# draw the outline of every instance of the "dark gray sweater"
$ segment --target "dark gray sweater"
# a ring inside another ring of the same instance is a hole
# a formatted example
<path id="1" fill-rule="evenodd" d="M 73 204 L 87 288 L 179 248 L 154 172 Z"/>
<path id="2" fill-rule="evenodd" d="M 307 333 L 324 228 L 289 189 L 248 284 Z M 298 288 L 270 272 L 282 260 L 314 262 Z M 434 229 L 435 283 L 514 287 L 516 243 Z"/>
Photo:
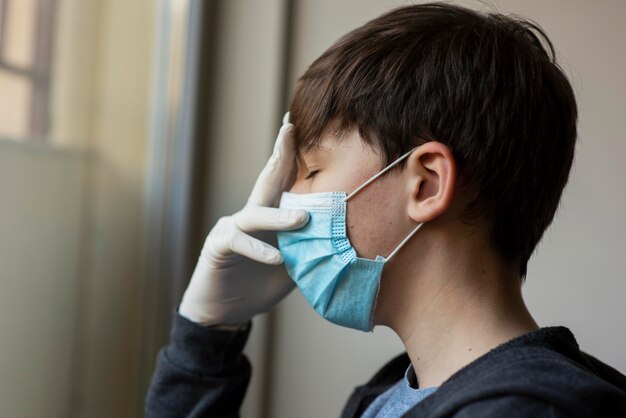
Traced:
<path id="1" fill-rule="evenodd" d="M 614 369 L 580 350 L 572 333 L 566 327 L 546 327 L 519 337 L 497 347 L 457 372 L 439 387 L 437 391 L 416 405 L 403 417 L 454 418 L 480 417 L 485 418 L 589 417 L 626 418 L 626 377 Z M 237 417 L 251 374 L 251 365 L 241 352 L 249 335 L 250 325 L 243 331 L 224 331 L 198 325 L 175 313 L 170 343 L 160 351 L 146 400 L 145 411 L 147 417 Z M 369 382 L 356 388 L 344 407 L 341 418 L 359 417 L 374 399 L 401 378 L 409 364 L 408 356 L 404 353 L 388 362 Z"/>

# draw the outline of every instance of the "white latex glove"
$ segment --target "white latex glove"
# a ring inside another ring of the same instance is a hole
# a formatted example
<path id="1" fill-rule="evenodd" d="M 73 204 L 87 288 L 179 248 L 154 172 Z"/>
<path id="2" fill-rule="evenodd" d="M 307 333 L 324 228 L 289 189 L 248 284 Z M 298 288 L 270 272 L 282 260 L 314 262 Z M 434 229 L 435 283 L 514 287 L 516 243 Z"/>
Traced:
<path id="1" fill-rule="evenodd" d="M 278 249 L 267 242 L 276 243 L 276 231 L 299 228 L 308 222 L 308 213 L 303 210 L 291 210 L 272 207 L 282 192 L 289 189 L 295 180 L 296 170 L 293 136 L 293 125 L 288 122 L 289 112 L 286 112 L 275 143 L 273 153 L 258 178 L 244 208 L 232 215 L 220 218 L 206 238 L 196 267 L 178 310 L 179 314 L 195 322 L 206 325 L 246 324 L 254 315 L 268 311 L 294 288 L 293 281 L 288 277 L 282 264 L 283 258 Z"/>

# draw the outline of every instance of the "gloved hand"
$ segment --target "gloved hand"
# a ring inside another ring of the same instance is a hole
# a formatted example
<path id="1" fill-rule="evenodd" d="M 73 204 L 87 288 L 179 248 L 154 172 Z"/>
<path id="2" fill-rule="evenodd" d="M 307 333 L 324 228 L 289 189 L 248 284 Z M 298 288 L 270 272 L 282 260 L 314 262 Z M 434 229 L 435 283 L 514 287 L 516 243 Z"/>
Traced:
<path id="1" fill-rule="evenodd" d="M 289 112 L 286 112 L 275 143 L 273 153 L 258 178 L 244 208 L 232 215 L 220 218 L 207 237 L 191 279 L 178 310 L 179 314 L 195 322 L 205 325 L 245 324 L 256 314 L 268 311 L 295 287 L 282 265 L 283 258 L 278 249 L 268 243 L 276 243 L 276 231 L 299 228 L 308 222 L 308 213 L 303 210 L 291 210 L 272 207 L 282 192 L 290 188 L 296 177 L 295 151 L 293 141 L 293 125 L 288 122 Z"/>

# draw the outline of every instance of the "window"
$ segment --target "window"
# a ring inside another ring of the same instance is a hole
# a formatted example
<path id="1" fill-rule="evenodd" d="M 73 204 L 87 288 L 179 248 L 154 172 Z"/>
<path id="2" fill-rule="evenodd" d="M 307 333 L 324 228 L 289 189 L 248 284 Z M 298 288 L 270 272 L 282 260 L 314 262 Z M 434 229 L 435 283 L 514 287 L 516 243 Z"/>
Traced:
<path id="1" fill-rule="evenodd" d="M 7 137 L 17 139 L 44 139 L 48 131 L 49 119 L 50 68 L 54 6 L 56 0 L 0 0 L 0 137 Z"/>

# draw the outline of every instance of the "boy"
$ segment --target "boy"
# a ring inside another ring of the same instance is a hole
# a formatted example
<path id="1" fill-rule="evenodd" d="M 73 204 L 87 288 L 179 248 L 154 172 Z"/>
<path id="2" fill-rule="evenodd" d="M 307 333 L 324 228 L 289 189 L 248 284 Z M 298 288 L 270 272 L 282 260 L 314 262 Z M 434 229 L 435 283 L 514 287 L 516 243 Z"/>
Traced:
<path id="1" fill-rule="evenodd" d="M 626 376 L 580 350 L 572 333 L 566 327 L 539 327 L 524 304 L 521 289 L 530 256 L 555 214 L 572 165 L 576 141 L 577 107 L 572 88 L 554 59 L 553 46 L 543 31 L 532 23 L 498 14 L 484 14 L 441 2 L 397 8 L 348 33 L 318 58 L 298 81 L 289 116 L 279 133 L 273 153 L 242 211 L 220 219 L 208 236 L 197 266 L 174 319 L 171 344 L 161 351 L 146 404 L 147 416 L 237 416 L 252 369 L 242 353 L 253 315 L 268 311 L 296 285 L 310 304 L 323 317 L 336 324 L 368 332 L 377 324 L 391 327 L 404 342 L 406 353 L 390 361 L 366 384 L 353 392 L 341 417 L 626 417 Z M 548 55 L 539 37 L 550 47 Z"/>

